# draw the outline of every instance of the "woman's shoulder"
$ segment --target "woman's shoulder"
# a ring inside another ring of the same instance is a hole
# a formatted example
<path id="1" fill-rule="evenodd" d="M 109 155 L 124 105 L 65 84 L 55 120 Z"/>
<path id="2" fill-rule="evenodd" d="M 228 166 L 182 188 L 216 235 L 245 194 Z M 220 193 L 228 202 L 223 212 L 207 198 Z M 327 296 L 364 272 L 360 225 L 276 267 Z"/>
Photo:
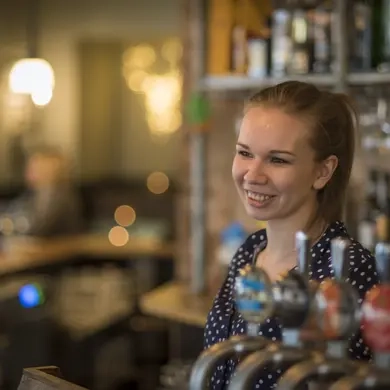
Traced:
<path id="1" fill-rule="evenodd" d="M 254 232 L 248 235 L 248 236 L 243 243 L 242 246 L 245 249 L 256 249 L 261 246 L 266 244 L 267 237 L 266 234 L 266 229 L 261 229 L 259 230 Z"/>
<path id="2" fill-rule="evenodd" d="M 346 254 L 347 260 L 352 271 L 358 271 L 363 272 L 365 268 L 365 270 L 371 270 L 376 273 L 376 262 L 375 257 L 372 252 L 356 239 L 350 235 L 345 227 L 343 223 L 338 223 L 339 228 L 341 228 L 344 233 L 345 237 L 350 240 L 351 243 Z"/>
<path id="3" fill-rule="evenodd" d="M 377 271 L 375 256 L 359 242 L 355 240 L 353 240 L 349 248 L 347 255 L 347 260 L 349 264 L 349 268 L 348 281 L 357 288 L 358 292 L 362 295 L 367 291 L 376 285 L 379 281 L 379 277 Z"/>
<path id="4" fill-rule="evenodd" d="M 255 253 L 266 245 L 266 229 L 261 229 L 254 232 L 249 235 L 248 236 L 237 250 L 232 260 L 232 265 L 244 265 L 248 263 L 252 260 Z"/>
<path id="5" fill-rule="evenodd" d="M 375 262 L 375 257 L 372 252 L 361 243 L 357 240 L 353 238 L 351 238 L 351 244 L 348 251 L 347 255 L 351 262 L 354 262 L 354 259 L 360 259 L 368 261 L 372 261 Z M 363 264 L 365 263 L 364 261 Z"/>
<path id="6" fill-rule="evenodd" d="M 373 261 L 375 262 L 375 258 L 369 249 L 365 248 L 361 243 L 350 235 L 344 223 L 340 221 L 336 221 L 330 224 L 322 236 L 320 240 L 322 242 L 328 242 L 329 248 L 330 250 L 330 244 L 333 239 L 341 237 L 349 240 L 350 242 L 349 248 L 347 254 L 348 259 L 350 259 L 352 263 L 358 259 L 362 258 L 363 259 Z"/>
<path id="7" fill-rule="evenodd" d="M 362 298 L 366 292 L 376 285 L 379 281 L 379 277 L 377 272 L 376 261 L 375 257 L 369 249 L 363 246 L 360 242 L 349 235 L 345 227 L 342 228 L 345 233 L 345 237 L 349 239 L 351 243 L 346 254 L 346 261 L 348 265 L 348 275 L 347 279 L 357 290 Z"/>
<path id="8" fill-rule="evenodd" d="M 344 223 L 340 221 L 335 221 L 329 225 L 318 242 L 312 249 L 313 263 L 316 270 L 324 272 L 323 265 L 328 263 L 330 272 L 334 275 L 334 266 L 331 254 L 331 243 L 333 239 L 341 237 L 349 240 L 350 244 L 346 253 L 345 264 L 343 267 L 347 272 L 346 279 L 363 295 L 368 290 L 378 283 L 378 278 L 375 258 L 372 253 L 359 242 L 350 235 Z"/>

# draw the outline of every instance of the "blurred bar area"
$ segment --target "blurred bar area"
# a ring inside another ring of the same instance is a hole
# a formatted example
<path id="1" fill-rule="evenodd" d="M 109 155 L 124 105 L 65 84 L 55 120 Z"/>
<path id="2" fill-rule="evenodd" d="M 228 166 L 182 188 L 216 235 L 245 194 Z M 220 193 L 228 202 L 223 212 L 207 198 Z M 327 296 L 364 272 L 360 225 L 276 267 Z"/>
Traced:
<path id="1" fill-rule="evenodd" d="M 371 250 L 377 242 L 390 240 L 390 0 L 142 0 L 77 0 L 12 0 L 0 4 L 0 390 L 36 389 L 27 383 L 42 380 L 48 388 L 104 390 L 186 390 L 192 365 L 203 348 L 203 329 L 212 301 L 225 277 L 231 257 L 249 234 L 267 225 L 263 222 L 247 218 L 231 180 L 231 167 L 244 99 L 256 90 L 288 79 L 311 82 L 322 88 L 351 94 L 358 106 L 360 121 L 359 143 L 345 217 L 350 233 Z"/>

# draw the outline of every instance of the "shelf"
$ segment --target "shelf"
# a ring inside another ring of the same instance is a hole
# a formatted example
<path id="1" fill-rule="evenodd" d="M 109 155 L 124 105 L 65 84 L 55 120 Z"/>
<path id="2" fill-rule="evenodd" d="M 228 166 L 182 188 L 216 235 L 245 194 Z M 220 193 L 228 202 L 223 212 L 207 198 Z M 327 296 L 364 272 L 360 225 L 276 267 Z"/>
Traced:
<path id="1" fill-rule="evenodd" d="M 270 77 L 259 79 L 261 78 L 251 78 L 246 76 L 236 75 L 222 75 L 220 76 L 207 76 L 201 81 L 200 86 L 202 90 L 216 91 L 239 90 L 248 90 L 262 88 L 286 81 L 291 80 L 302 81 L 315 84 L 319 86 L 333 86 L 335 83 L 335 79 L 333 75 L 300 75 L 281 78 L 274 78 Z"/>
<path id="2" fill-rule="evenodd" d="M 315 74 L 291 76 L 280 78 L 274 78 L 270 77 L 264 78 L 252 78 L 240 75 L 229 75 L 207 76 L 200 82 L 200 89 L 204 91 L 239 91 L 259 89 L 289 80 L 293 80 L 311 83 L 318 86 L 329 87 L 336 85 L 337 79 L 333 74 Z M 368 73 L 352 73 L 347 76 L 348 85 L 366 85 L 390 83 L 390 73 L 382 73 L 370 72 Z"/>
<path id="3" fill-rule="evenodd" d="M 390 73 L 389 73 L 367 72 L 369 73 L 352 73 L 348 75 L 347 76 L 347 80 L 348 84 L 353 85 L 370 85 L 375 84 L 390 83 Z"/>

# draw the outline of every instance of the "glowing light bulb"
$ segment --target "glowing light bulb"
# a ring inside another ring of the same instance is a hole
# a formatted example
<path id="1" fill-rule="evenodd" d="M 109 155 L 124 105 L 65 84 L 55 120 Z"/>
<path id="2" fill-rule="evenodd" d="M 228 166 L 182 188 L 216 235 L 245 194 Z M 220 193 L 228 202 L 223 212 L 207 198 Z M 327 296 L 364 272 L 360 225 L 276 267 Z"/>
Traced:
<path id="1" fill-rule="evenodd" d="M 13 93 L 24 94 L 30 94 L 34 104 L 41 106 L 48 104 L 51 100 L 55 83 L 54 71 L 51 66 L 46 60 L 38 58 L 26 58 L 20 60 L 15 63 L 11 70 L 9 80 L 9 87 Z"/>
<path id="2" fill-rule="evenodd" d="M 53 95 L 53 92 L 51 88 L 44 87 L 36 90 L 31 93 L 31 98 L 33 102 L 36 106 L 44 106 L 48 104 L 51 100 Z"/>

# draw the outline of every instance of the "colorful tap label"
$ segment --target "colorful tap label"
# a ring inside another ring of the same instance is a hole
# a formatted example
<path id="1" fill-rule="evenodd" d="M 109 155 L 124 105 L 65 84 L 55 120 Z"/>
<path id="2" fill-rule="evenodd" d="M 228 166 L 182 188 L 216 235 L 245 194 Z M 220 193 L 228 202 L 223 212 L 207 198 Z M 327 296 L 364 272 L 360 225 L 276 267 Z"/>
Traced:
<path id="1" fill-rule="evenodd" d="M 247 288 L 252 290 L 256 292 L 260 292 L 265 291 L 265 287 L 264 282 L 257 280 L 251 280 L 246 278 L 242 278 L 241 281 L 240 281 L 243 288 Z"/>
<path id="2" fill-rule="evenodd" d="M 272 301 L 271 284 L 267 275 L 263 270 L 250 266 L 239 270 L 239 274 L 236 278 L 235 283 L 235 297 L 236 307 L 245 320 L 255 323 L 259 323 L 265 320 L 269 316 L 272 311 Z"/>
<path id="3" fill-rule="evenodd" d="M 237 307 L 239 311 L 253 311 L 260 310 L 263 308 L 263 304 L 261 302 L 249 299 L 241 299 L 237 301 Z"/>
<path id="4" fill-rule="evenodd" d="M 366 294 L 366 297 L 362 306 L 362 314 L 363 336 L 367 344 L 376 352 L 383 352 L 390 353 L 390 285 L 381 285 L 375 287 Z"/>
<path id="5" fill-rule="evenodd" d="M 269 300 L 265 288 L 266 288 L 264 282 L 257 280 L 253 280 L 242 277 L 243 278 L 238 277 L 236 283 L 236 300 L 237 308 L 242 311 L 262 310 L 265 303 Z"/>
<path id="6" fill-rule="evenodd" d="M 320 308 L 320 327 L 326 339 L 335 340 L 348 336 L 355 324 L 356 309 L 351 301 L 356 298 L 353 296 L 349 297 L 349 291 L 343 288 L 347 287 L 331 280 L 326 280 L 320 286 L 319 293 L 317 297 L 318 301 L 317 303 Z"/>

